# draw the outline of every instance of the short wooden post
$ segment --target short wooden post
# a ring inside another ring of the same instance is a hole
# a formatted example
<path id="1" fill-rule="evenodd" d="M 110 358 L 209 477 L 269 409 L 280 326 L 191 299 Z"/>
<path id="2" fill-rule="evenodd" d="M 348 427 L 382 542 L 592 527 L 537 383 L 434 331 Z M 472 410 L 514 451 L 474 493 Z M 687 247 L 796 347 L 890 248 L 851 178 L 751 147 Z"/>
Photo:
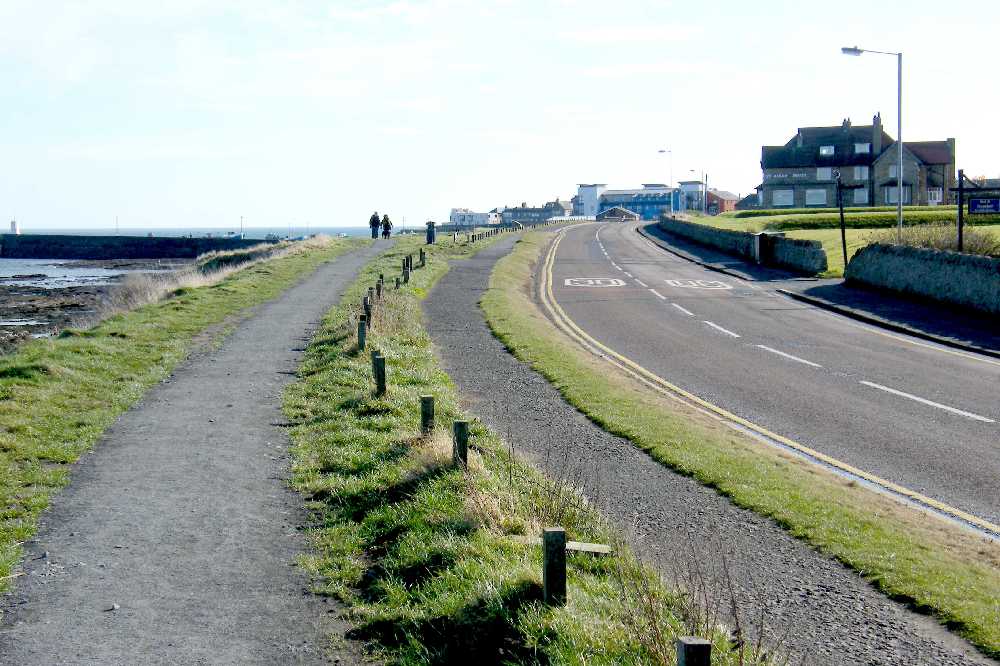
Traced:
<path id="1" fill-rule="evenodd" d="M 545 604 L 555 606 L 565 606 L 567 596 L 566 569 L 566 533 L 562 527 L 544 528 L 542 537 L 543 545 L 543 600 Z"/>
<path id="2" fill-rule="evenodd" d="M 403 283 L 406 284 L 409 282 L 410 277 L 410 273 L 409 269 L 407 269 L 403 271 Z"/>
<path id="3" fill-rule="evenodd" d="M 368 290 L 368 294 L 369 302 L 371 306 L 374 306 L 375 302 L 375 288 L 373 287 L 369 287 Z"/>
<path id="4" fill-rule="evenodd" d="M 361 315 L 359 318 L 357 331 L 358 341 L 358 347 L 362 352 L 366 346 L 366 336 L 367 328 L 365 316 Z"/>
<path id="5" fill-rule="evenodd" d="M 677 666 L 711 666 L 711 653 L 712 643 L 705 639 L 694 637 L 679 637 L 676 642 L 676 652 Z"/>
<path id="6" fill-rule="evenodd" d="M 401 271 L 404 272 L 407 270 L 407 261 L 405 255 L 402 259 Z"/>
<path id="7" fill-rule="evenodd" d="M 434 426 L 435 408 L 433 395 L 420 395 L 420 412 L 421 424 L 420 428 L 422 433 L 426 434 L 432 431 Z"/>
<path id="8" fill-rule="evenodd" d="M 373 378 L 377 374 L 376 367 L 376 357 L 383 355 L 380 350 L 373 348 L 370 353 L 372 372 Z"/>
<path id="9" fill-rule="evenodd" d="M 468 453 L 469 425 L 469 421 L 455 420 L 453 426 L 453 463 L 467 468 Z"/>
<path id="10" fill-rule="evenodd" d="M 383 283 L 384 281 L 384 274 L 382 273 L 380 273 L 378 279 L 380 283 Z"/>
<path id="11" fill-rule="evenodd" d="M 374 364 L 376 389 L 375 396 L 380 397 L 386 395 L 386 368 L 385 357 L 380 354 L 374 357 Z"/>
<path id="12" fill-rule="evenodd" d="M 419 257 L 420 267 L 424 267 L 426 264 L 426 254 L 423 248 L 420 248 L 419 253 Z"/>
<path id="13" fill-rule="evenodd" d="M 370 327 L 372 320 L 371 312 L 372 314 L 371 302 L 368 296 L 365 296 L 363 299 L 362 304 L 367 323 L 368 323 Z"/>
<path id="14" fill-rule="evenodd" d="M 382 295 L 383 284 L 380 280 L 379 282 L 377 282 L 375 287 L 376 297 L 379 301 L 381 299 Z"/>
<path id="15" fill-rule="evenodd" d="M 401 278 L 397 277 L 395 279 L 395 289 L 397 289 L 397 291 L 400 287 L 400 279 Z"/>

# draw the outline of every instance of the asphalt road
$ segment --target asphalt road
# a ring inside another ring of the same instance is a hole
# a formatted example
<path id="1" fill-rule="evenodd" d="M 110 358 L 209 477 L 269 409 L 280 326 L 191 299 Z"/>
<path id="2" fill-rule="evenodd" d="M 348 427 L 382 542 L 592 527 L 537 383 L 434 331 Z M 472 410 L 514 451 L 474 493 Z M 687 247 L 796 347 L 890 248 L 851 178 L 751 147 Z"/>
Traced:
<path id="1" fill-rule="evenodd" d="M 676 385 L 760 426 L 856 467 L 997 524 L 1000 520 L 1000 365 L 996 359 L 950 350 L 864 325 L 791 300 L 775 292 L 778 282 L 745 281 L 714 272 L 662 250 L 638 234 L 636 224 L 589 224 L 569 229 L 559 246 L 552 270 L 554 298 L 570 318 L 593 338 Z"/>

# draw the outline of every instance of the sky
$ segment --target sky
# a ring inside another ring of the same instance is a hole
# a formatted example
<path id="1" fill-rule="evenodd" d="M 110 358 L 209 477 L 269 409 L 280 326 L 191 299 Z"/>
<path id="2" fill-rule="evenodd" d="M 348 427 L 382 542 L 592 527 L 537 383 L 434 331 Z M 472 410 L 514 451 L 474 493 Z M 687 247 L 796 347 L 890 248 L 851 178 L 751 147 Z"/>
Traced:
<path id="1" fill-rule="evenodd" d="M 746 195 L 760 182 L 760 145 L 783 144 L 802 126 L 870 123 L 877 111 L 891 136 L 896 136 L 896 60 L 888 55 L 843 56 L 842 45 L 903 53 L 903 140 L 957 139 L 958 165 L 970 175 L 1000 176 L 1000 88 L 993 84 L 1000 2 L 972 0 L 961 5 L 918 1 L 754 2 L 507 0 L 276 1 L 272 0 L 90 0 L 82 2 L 0 0 L 0 216 L 16 217 L 23 228 L 109 228 L 117 216 L 123 228 L 203 227 L 248 226 L 363 226 L 374 209 L 408 225 L 446 219 L 452 206 L 479 210 L 572 197 L 578 183 L 603 182 L 615 187 L 694 179 L 707 172 L 710 186 Z"/>

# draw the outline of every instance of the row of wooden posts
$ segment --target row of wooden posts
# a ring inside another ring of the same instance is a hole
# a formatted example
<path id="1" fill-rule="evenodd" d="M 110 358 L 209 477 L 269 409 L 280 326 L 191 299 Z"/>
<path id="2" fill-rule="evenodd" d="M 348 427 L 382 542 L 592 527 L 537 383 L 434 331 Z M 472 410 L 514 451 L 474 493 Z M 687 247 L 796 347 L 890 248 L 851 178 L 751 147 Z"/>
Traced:
<path id="1" fill-rule="evenodd" d="M 542 565 L 543 603 L 553 606 L 565 606 L 567 599 L 566 551 L 580 551 L 595 554 L 609 554 L 611 549 L 599 544 L 584 544 L 567 541 L 565 529 L 560 526 L 543 529 L 541 541 L 543 558 Z M 676 641 L 677 666 L 711 666 L 711 644 L 708 640 L 692 637 L 681 637 Z M 362 299 L 362 312 L 359 317 L 358 330 L 358 347 L 362 352 L 366 349 L 367 332 L 373 320 L 373 312 L 384 293 L 384 275 L 380 274 L 377 282 Z M 470 431 L 470 423 L 466 420 L 454 420 L 452 426 L 452 459 L 454 465 L 467 469 Z M 371 349 L 372 373 L 377 397 L 385 396 L 387 390 L 386 359 L 379 350 Z M 434 431 L 435 420 L 435 399 L 433 395 L 420 395 L 419 400 L 421 434 L 427 435 Z M 395 289 L 409 282 L 411 272 L 414 268 L 412 254 L 402 258 L 402 275 L 395 278 Z M 470 235 L 470 243 L 500 234 L 502 229 L 494 229 Z M 427 256 L 424 249 L 420 247 L 417 268 L 426 266 Z"/>

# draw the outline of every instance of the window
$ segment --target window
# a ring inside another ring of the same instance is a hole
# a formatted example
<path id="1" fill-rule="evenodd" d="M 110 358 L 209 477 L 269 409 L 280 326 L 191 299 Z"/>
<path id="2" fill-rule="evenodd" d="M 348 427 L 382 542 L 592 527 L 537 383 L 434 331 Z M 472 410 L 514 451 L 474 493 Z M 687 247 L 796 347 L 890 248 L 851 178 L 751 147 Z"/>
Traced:
<path id="1" fill-rule="evenodd" d="M 898 203 L 898 187 L 890 187 L 888 186 L 883 188 L 884 192 L 884 201 L 888 204 L 894 204 Z M 905 185 L 902 189 L 903 195 L 903 203 L 906 204 L 910 202 L 910 187 Z"/>
<path id="2" fill-rule="evenodd" d="M 832 167 L 821 167 L 817 168 L 816 175 L 816 179 L 821 181 L 832 180 Z"/>
<path id="3" fill-rule="evenodd" d="M 824 156 L 833 156 L 835 152 L 835 149 L 833 145 L 824 145 L 820 147 L 819 155 Z"/>
<path id="4" fill-rule="evenodd" d="M 825 206 L 827 203 L 827 193 L 826 189 L 806 189 L 806 197 L 805 204 L 808 206 Z"/>
<path id="5" fill-rule="evenodd" d="M 854 149 L 856 154 L 869 154 L 871 150 L 871 143 L 854 143 Z"/>
<path id="6" fill-rule="evenodd" d="M 941 203 L 943 199 L 943 188 L 928 188 L 927 192 L 928 204 L 931 205 L 937 205 Z"/>
<path id="7" fill-rule="evenodd" d="M 897 177 L 898 168 L 899 164 L 891 164 L 889 170 L 889 176 L 893 178 Z M 903 173 L 903 177 L 905 177 L 905 166 L 904 164 Z"/>
<path id="8" fill-rule="evenodd" d="M 869 175 L 869 168 L 866 166 L 854 166 L 854 180 L 866 180 Z"/>
<path id="9" fill-rule="evenodd" d="M 868 188 L 860 188 L 853 191 L 853 204 L 868 204 Z"/>
<path id="10" fill-rule="evenodd" d="M 776 207 L 783 206 L 790 206 L 794 205 L 794 191 L 790 189 L 785 189 L 781 190 L 774 190 L 772 193 L 772 205 Z"/>

